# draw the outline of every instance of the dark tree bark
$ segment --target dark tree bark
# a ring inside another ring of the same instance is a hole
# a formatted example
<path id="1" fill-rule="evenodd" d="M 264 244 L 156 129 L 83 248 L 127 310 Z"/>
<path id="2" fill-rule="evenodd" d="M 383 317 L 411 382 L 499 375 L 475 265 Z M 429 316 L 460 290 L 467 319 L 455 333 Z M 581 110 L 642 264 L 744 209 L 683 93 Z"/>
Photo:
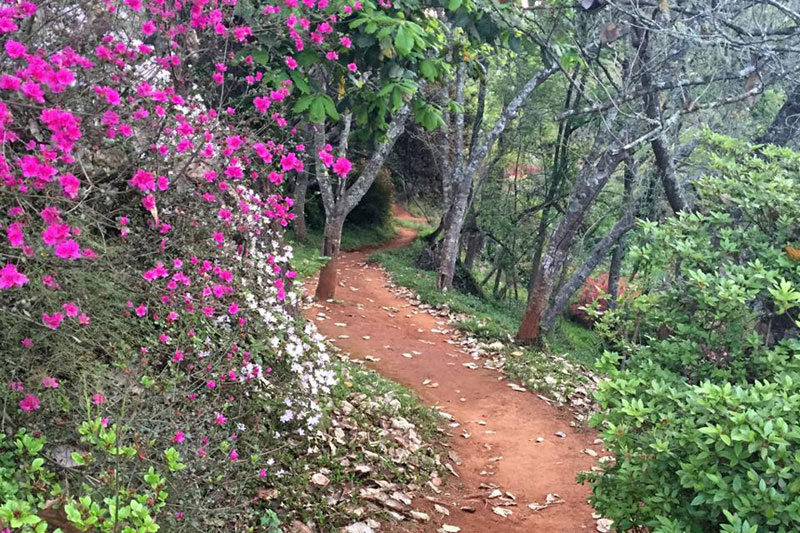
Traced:
<path id="1" fill-rule="evenodd" d="M 608 280 L 608 290 L 609 300 L 608 304 L 611 309 L 616 308 L 616 301 L 619 295 L 619 283 L 621 276 L 622 262 L 624 258 L 624 238 L 620 238 L 620 241 L 615 245 L 613 249 L 609 267 Z"/>
<path id="2" fill-rule="evenodd" d="M 342 232 L 345 216 L 337 214 L 330 217 L 326 215 L 326 219 L 323 240 L 322 255 L 329 258 L 325 265 L 320 270 L 317 288 L 314 296 L 319 300 L 326 300 L 334 297 L 337 280 L 337 269 L 338 257 L 340 249 Z"/>
<path id="3" fill-rule="evenodd" d="M 755 142 L 767 144 L 773 144 L 781 146 L 786 146 L 791 140 L 795 138 L 800 128 L 800 84 L 787 96 L 787 99 L 765 132 Z"/>
<path id="4" fill-rule="evenodd" d="M 474 152 L 478 142 L 483 121 L 485 109 L 485 104 L 487 89 L 487 81 L 485 76 L 479 80 L 479 90 L 478 94 L 475 121 L 473 121 L 472 130 L 469 148 L 469 155 Z"/>
<path id="5" fill-rule="evenodd" d="M 536 342 L 540 334 L 540 325 L 544 311 L 548 305 L 558 274 L 567 258 L 576 232 L 597 195 L 607 182 L 623 158 L 625 152 L 620 148 L 608 148 L 598 155 L 600 140 L 608 132 L 600 132 L 575 184 L 570 200 L 564 215 L 552 234 L 538 269 L 532 272 L 532 276 L 528 301 L 518 334 L 519 339 L 524 342 Z"/>
<path id="6" fill-rule="evenodd" d="M 666 133 L 666 125 L 663 120 L 658 93 L 653 90 L 653 81 L 650 71 L 651 65 L 649 51 L 649 32 L 643 29 L 633 31 L 633 43 L 638 52 L 638 57 L 636 62 L 641 78 L 642 89 L 648 91 L 643 98 L 645 114 L 648 118 L 661 124 L 661 131 L 650 141 L 655 160 L 663 185 L 667 199 L 673 211 L 677 213 L 690 210 L 683 188 L 677 176 L 674 159 Z"/>
<path id="7" fill-rule="evenodd" d="M 611 247 L 624 235 L 635 226 L 635 219 L 631 211 L 627 211 L 616 223 L 612 229 L 596 244 L 584 262 L 570 277 L 568 281 L 561 286 L 544 316 L 541 329 L 545 331 L 551 331 L 557 317 L 563 312 L 570 298 L 585 282 L 597 266 L 608 253 Z"/>
<path id="8" fill-rule="evenodd" d="M 465 241 L 465 246 L 464 265 L 467 270 L 472 269 L 483 248 L 485 240 L 485 236 L 478 226 L 477 221 L 477 214 L 472 208 L 467 217 L 467 221 L 465 225 L 464 237 L 461 239 Z"/>
<path id="9" fill-rule="evenodd" d="M 621 275 L 622 262 L 625 254 L 625 238 L 623 234 L 614 247 L 609 267 L 608 282 L 609 306 L 612 308 L 616 307 L 616 302 L 618 295 L 619 282 Z M 625 159 L 624 175 L 623 180 L 624 192 L 623 205 L 628 206 L 630 202 L 635 174 L 633 159 L 631 156 Z"/>
<path id="10" fill-rule="evenodd" d="M 327 264 L 320 270 L 319 279 L 315 295 L 318 300 L 326 300 L 334 297 L 337 281 L 337 272 L 336 268 L 345 218 L 361 200 L 374 181 L 386 158 L 398 138 L 403 132 L 410 113 L 409 105 L 405 105 L 394 114 L 384 138 L 375 149 L 356 180 L 347 188 L 346 180 L 338 179 L 335 189 L 331 183 L 330 178 L 323 164 L 317 158 L 317 180 L 320 186 L 326 216 L 322 254 L 330 258 Z M 343 118 L 343 126 L 339 142 L 339 155 L 343 156 L 346 151 L 349 134 L 351 117 L 348 115 Z M 315 135 L 315 153 L 326 143 L 325 127 L 319 127 Z"/>
<path id="11" fill-rule="evenodd" d="M 560 122 L 558 130 L 552 165 L 552 171 L 547 183 L 543 209 L 540 217 L 535 244 L 528 289 L 529 295 L 533 290 L 532 284 L 536 276 L 532 274 L 537 272 L 541 265 L 541 259 L 547 239 L 547 231 L 549 224 L 550 211 L 568 171 L 568 149 L 571 135 L 574 131 L 573 127 L 566 122 Z M 574 104 L 572 96 L 574 88 L 571 84 L 567 91 L 564 107 L 568 108 Z"/>

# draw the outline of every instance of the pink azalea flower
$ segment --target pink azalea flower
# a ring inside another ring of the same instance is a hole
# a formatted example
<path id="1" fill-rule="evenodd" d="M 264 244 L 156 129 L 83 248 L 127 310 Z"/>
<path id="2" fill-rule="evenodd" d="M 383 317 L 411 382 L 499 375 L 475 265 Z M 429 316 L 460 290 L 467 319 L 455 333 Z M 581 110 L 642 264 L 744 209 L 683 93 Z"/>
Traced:
<path id="1" fill-rule="evenodd" d="M 9 39 L 5 44 L 5 51 L 8 56 L 13 59 L 19 58 L 25 55 L 27 49 L 25 45 L 15 40 Z"/>
<path id="2" fill-rule="evenodd" d="M 63 259 L 72 260 L 77 259 L 81 257 L 81 252 L 79 244 L 75 241 L 71 239 L 56 245 L 54 249 L 57 256 Z"/>
<path id="3" fill-rule="evenodd" d="M 8 263 L 0 270 L 0 290 L 9 289 L 16 287 L 21 287 L 28 283 L 28 278 L 17 269 L 16 265 Z"/>
<path id="4" fill-rule="evenodd" d="M 237 451 L 235 448 L 231 450 L 229 454 L 229 457 L 231 461 L 235 461 L 238 460 L 239 456 Z"/>
<path id="5" fill-rule="evenodd" d="M 177 431 L 172 439 L 172 442 L 177 443 L 179 444 L 184 442 L 185 438 L 185 433 L 182 431 Z"/>
<path id="6" fill-rule="evenodd" d="M 215 423 L 219 425 L 223 425 L 227 422 L 227 418 L 221 413 L 217 413 L 215 419 Z"/>
<path id="7" fill-rule="evenodd" d="M 148 307 L 144 304 L 139 304 L 136 308 L 135 310 L 135 314 L 140 318 L 146 316 L 148 312 Z"/>
<path id="8" fill-rule="evenodd" d="M 63 314 L 59 312 L 56 312 L 52 314 L 42 313 L 42 320 L 45 326 L 51 329 L 58 329 L 64 318 Z"/>
<path id="9" fill-rule="evenodd" d="M 74 317 L 78 316 L 80 310 L 77 304 L 73 302 L 67 302 L 62 305 L 67 317 Z"/>
<path id="10" fill-rule="evenodd" d="M 352 167 L 352 165 L 350 161 L 343 157 L 339 157 L 333 165 L 333 172 L 341 178 L 345 178 L 350 171 Z"/>
<path id="11" fill-rule="evenodd" d="M 27 348 L 28 348 L 32 347 L 34 343 L 32 339 L 26 337 L 21 340 L 22 347 L 23 346 Z"/>
<path id="12" fill-rule="evenodd" d="M 285 59 L 285 62 L 287 66 L 290 70 L 294 70 L 297 68 L 298 64 L 296 60 L 291 56 L 287 56 Z"/>
<path id="13" fill-rule="evenodd" d="M 6 229 L 6 234 L 10 245 L 14 248 L 18 248 L 24 246 L 24 233 L 22 229 L 24 226 L 24 224 L 20 222 L 15 222 L 8 225 Z"/>
<path id="14" fill-rule="evenodd" d="M 100 393 L 96 393 L 92 396 L 91 400 L 93 404 L 97 405 L 101 405 L 105 403 L 106 399 L 104 395 Z"/>
<path id="15" fill-rule="evenodd" d="M 141 29 L 143 35 L 149 36 L 156 32 L 156 26 L 153 20 L 148 20 L 142 24 Z"/>
<path id="16" fill-rule="evenodd" d="M 263 114 L 266 113 L 271 104 L 271 102 L 268 97 L 259 96 L 254 98 L 254 106 L 256 107 L 257 111 Z"/>
<path id="17" fill-rule="evenodd" d="M 155 174 L 140 169 L 135 172 L 133 177 L 129 180 L 129 184 L 133 187 L 138 188 L 143 191 L 150 191 L 155 190 L 156 186 Z"/>
<path id="18" fill-rule="evenodd" d="M 348 70 L 352 72 L 356 72 L 358 69 L 357 65 L 353 62 L 352 62 L 347 65 Z"/>
<path id="19" fill-rule="evenodd" d="M 61 185 L 64 196 L 71 199 L 75 199 L 77 197 L 80 187 L 80 181 L 77 177 L 70 173 L 66 173 L 59 178 L 59 184 Z"/>
<path id="20" fill-rule="evenodd" d="M 46 377 L 42 379 L 42 386 L 46 388 L 58 388 L 59 386 L 58 382 L 57 382 L 56 378 L 52 377 Z"/>
<path id="21" fill-rule="evenodd" d="M 141 201 L 142 205 L 146 210 L 151 211 L 155 208 L 155 197 L 152 195 L 148 195 L 144 197 L 143 197 Z"/>
<path id="22" fill-rule="evenodd" d="M 29 412 L 40 409 L 40 400 L 35 394 L 28 393 L 19 403 L 20 409 L 26 412 Z"/>
<path id="23" fill-rule="evenodd" d="M 45 231 L 41 234 L 43 242 L 48 245 L 53 246 L 64 241 L 69 237 L 70 231 L 70 227 L 65 224 L 51 223 L 46 227 Z"/>

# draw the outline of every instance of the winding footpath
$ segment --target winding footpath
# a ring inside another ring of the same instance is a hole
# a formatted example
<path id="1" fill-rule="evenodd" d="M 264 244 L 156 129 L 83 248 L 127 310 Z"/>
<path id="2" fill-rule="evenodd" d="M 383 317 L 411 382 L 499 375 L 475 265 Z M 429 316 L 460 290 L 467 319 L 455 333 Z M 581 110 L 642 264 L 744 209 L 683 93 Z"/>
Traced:
<path id="1" fill-rule="evenodd" d="M 481 368 L 470 369 L 462 365 L 473 361 L 443 329 L 450 329 L 445 318 L 433 316 L 391 292 L 390 282 L 383 270 L 365 263 L 368 255 L 378 250 L 407 246 L 417 237 L 414 231 L 398 227 L 398 236 L 384 247 L 342 254 L 339 264 L 339 285 L 335 301 L 314 303 L 305 313 L 330 340 L 353 359 L 366 360 L 367 366 L 410 389 L 426 404 L 452 415 L 447 443 L 450 461 L 458 477 L 448 475 L 438 494 L 431 490 L 424 496 L 414 498 L 414 508 L 429 515 L 431 520 L 426 523 L 404 521 L 392 527 L 394 531 L 436 532 L 445 524 L 456 526 L 464 533 L 519 532 L 593 532 L 596 525 L 591 506 L 585 502 L 591 490 L 574 482 L 577 473 L 590 468 L 595 460 L 580 451 L 594 447 L 595 434 L 572 430 L 570 413 L 547 404 L 534 394 L 512 390 L 498 372 Z M 557 502 L 535 511 L 528 506 L 532 503 L 546 504 L 548 493 Z M 502 495 L 489 498 L 495 485 Z M 506 516 L 498 515 L 496 509 L 512 511 Z M 399 212 L 397 218 L 412 218 L 407 213 Z M 449 516 L 440 513 L 442 506 L 449 511 Z"/>

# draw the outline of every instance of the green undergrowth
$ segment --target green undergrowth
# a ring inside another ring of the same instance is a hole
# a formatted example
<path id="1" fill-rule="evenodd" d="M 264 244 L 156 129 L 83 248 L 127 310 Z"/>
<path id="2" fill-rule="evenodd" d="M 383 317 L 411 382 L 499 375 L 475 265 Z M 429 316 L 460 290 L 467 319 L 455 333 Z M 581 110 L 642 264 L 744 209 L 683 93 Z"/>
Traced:
<path id="1" fill-rule="evenodd" d="M 440 208 L 432 204 L 420 199 L 408 202 L 402 206 L 415 217 L 425 218 L 432 221 L 437 221 L 441 217 L 442 213 Z"/>
<path id="2" fill-rule="evenodd" d="M 416 231 L 419 237 L 423 237 L 428 235 L 436 229 L 433 226 L 425 222 L 418 221 L 405 219 L 396 219 L 395 224 L 398 226 Z"/>

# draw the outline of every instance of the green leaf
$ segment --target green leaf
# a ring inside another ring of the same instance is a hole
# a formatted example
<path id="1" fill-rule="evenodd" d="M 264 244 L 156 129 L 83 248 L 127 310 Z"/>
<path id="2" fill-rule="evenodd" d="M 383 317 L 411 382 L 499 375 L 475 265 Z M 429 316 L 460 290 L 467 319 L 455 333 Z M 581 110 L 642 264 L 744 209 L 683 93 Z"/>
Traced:
<path id="1" fill-rule="evenodd" d="M 323 123 L 326 113 L 324 98 L 316 96 L 318 97 L 314 97 L 310 105 L 309 114 L 309 119 L 312 123 L 319 124 Z"/>
<path id="2" fill-rule="evenodd" d="M 437 70 L 433 62 L 429 59 L 424 59 L 420 64 L 419 68 L 421 73 L 424 77 L 430 81 L 434 81 L 438 75 Z"/>
<path id="3" fill-rule="evenodd" d="M 309 95 L 299 98 L 293 108 L 293 112 L 300 113 L 307 111 L 314 99 L 314 96 Z"/>
<path id="4" fill-rule="evenodd" d="M 293 84 L 299 89 L 302 94 L 308 94 L 311 90 L 303 75 L 297 71 L 292 71 L 288 74 L 292 80 Z"/>
<path id="5" fill-rule="evenodd" d="M 325 110 L 325 112 L 332 120 L 337 121 L 339 120 L 339 115 L 337 111 L 334 103 L 332 99 L 326 95 L 323 98 L 323 103 Z"/>
<path id="6" fill-rule="evenodd" d="M 401 55 L 406 56 L 412 51 L 414 44 L 414 38 L 406 29 L 404 25 L 400 25 L 395 36 L 394 44 L 396 49 Z"/>
<path id="7" fill-rule="evenodd" d="M 448 2 L 447 9 L 451 11 L 455 11 L 459 9 L 461 6 L 463 2 L 463 0 L 449 0 Z"/>
<path id="8" fill-rule="evenodd" d="M 319 62 L 320 58 L 318 54 L 312 50 L 305 50 L 296 56 L 297 61 L 300 66 L 305 67 L 312 65 Z"/>

